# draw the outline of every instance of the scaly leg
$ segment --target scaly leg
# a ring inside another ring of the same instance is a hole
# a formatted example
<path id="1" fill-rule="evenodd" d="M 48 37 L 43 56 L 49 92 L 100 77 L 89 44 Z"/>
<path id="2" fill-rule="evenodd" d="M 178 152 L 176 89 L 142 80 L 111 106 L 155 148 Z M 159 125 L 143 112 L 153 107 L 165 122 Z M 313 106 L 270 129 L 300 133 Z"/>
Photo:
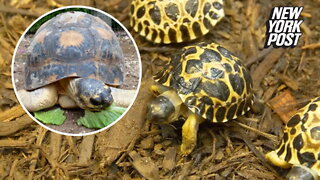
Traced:
<path id="1" fill-rule="evenodd" d="M 197 142 L 197 133 L 199 125 L 203 120 L 202 118 L 193 113 L 189 113 L 189 115 L 182 128 L 182 138 L 181 151 L 183 155 L 187 155 L 191 153 L 195 147 Z"/>
<path id="2" fill-rule="evenodd" d="M 56 89 L 56 84 L 51 84 L 38 89 L 36 89 L 32 91 L 28 91 L 24 89 L 22 89 L 17 92 L 20 99 L 22 103 L 26 108 L 28 111 L 33 112 L 48 108 L 54 106 L 57 102 L 58 98 L 57 87 Z"/>

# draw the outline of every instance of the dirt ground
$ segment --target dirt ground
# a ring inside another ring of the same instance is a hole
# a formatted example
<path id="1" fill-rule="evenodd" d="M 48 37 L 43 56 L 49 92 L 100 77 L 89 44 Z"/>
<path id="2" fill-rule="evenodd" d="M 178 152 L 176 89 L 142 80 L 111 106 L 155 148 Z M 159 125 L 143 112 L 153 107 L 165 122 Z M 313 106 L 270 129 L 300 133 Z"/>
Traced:
<path id="1" fill-rule="evenodd" d="M 184 157 L 179 154 L 179 146 L 181 142 L 181 126 L 183 122 L 179 121 L 169 126 L 159 126 L 145 121 L 146 104 L 152 97 L 148 89 L 152 81 L 151 77 L 164 64 L 164 60 L 186 44 L 162 45 L 155 45 L 146 41 L 133 32 L 141 54 L 143 69 L 143 76 L 140 91 L 135 104 L 125 117 L 108 130 L 92 136 L 78 137 L 63 136 L 50 132 L 33 122 L 24 112 L 18 104 L 13 92 L 11 81 L 10 66 L 12 54 L 17 41 L 26 27 L 39 15 L 56 7 L 73 4 L 89 5 L 107 11 L 129 27 L 129 0 L 103 1 L 75 0 L 68 4 L 61 1 L 49 0 L 45 2 L 36 1 L 20 1 L 0 2 L 0 40 L 1 44 L 0 53 L 0 124 L 0 178 L 17 179 L 27 178 L 32 179 L 141 179 L 283 179 L 287 171 L 273 166 L 264 160 L 264 154 L 276 148 L 282 136 L 283 122 L 288 121 L 288 116 L 307 103 L 310 99 L 320 95 L 320 83 L 319 79 L 320 71 L 319 61 L 320 53 L 319 49 L 320 35 L 320 2 L 316 0 L 294 1 L 275 1 L 249 0 L 243 1 L 225 0 L 225 10 L 226 16 L 208 35 L 189 43 L 204 42 L 217 42 L 239 56 L 249 69 L 252 76 L 255 94 L 257 101 L 253 109 L 242 117 L 224 124 L 203 123 L 199 129 L 197 147 L 189 156 Z M 296 48 L 280 49 L 264 49 L 266 22 L 269 17 L 271 8 L 275 6 L 305 6 L 301 17 L 304 21 L 301 26 L 302 35 Z"/>

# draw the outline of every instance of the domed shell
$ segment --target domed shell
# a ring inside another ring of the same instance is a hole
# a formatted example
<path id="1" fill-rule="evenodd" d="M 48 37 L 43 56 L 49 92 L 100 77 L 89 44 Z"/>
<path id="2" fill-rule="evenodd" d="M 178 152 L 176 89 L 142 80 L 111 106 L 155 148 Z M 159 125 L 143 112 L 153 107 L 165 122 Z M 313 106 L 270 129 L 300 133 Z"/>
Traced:
<path id="1" fill-rule="evenodd" d="M 190 41 L 206 34 L 224 17 L 223 0 L 165 0 L 161 1 L 157 0 L 133 0 L 131 5 L 130 24 L 133 29 L 148 40 L 154 43 L 163 43 L 165 44 Z"/>
<path id="2" fill-rule="evenodd" d="M 184 48 L 181 54 L 173 56 L 171 60 L 164 68 L 164 69 L 154 76 L 155 81 L 165 86 L 170 87 L 176 90 L 179 96 L 187 107 L 193 112 L 201 116 L 205 119 L 214 122 L 224 122 L 233 119 L 247 111 L 252 103 L 252 83 L 250 74 L 247 70 L 241 63 L 238 58 L 226 49 L 221 46 L 214 43 L 209 44 L 200 44 L 193 46 L 188 46 Z"/>
<path id="3" fill-rule="evenodd" d="M 82 12 L 68 12 L 60 14 L 43 24 L 38 30 L 34 36 L 29 48 L 28 53 L 25 72 L 26 81 L 25 82 L 25 89 L 32 90 L 47 85 L 67 77 L 86 77 L 100 80 L 107 84 L 117 86 L 122 84 L 124 76 L 122 71 L 123 65 L 123 54 L 118 39 L 110 27 L 101 19 L 92 15 Z"/>
<path id="4" fill-rule="evenodd" d="M 285 127 L 284 132 L 283 138 L 279 147 L 279 148 L 266 154 L 266 158 L 274 164 L 281 167 L 286 168 L 290 167 L 293 165 L 300 165 L 305 166 L 311 169 L 315 172 L 320 176 L 320 97 L 317 97 L 304 107 L 299 110 L 288 122 Z"/>

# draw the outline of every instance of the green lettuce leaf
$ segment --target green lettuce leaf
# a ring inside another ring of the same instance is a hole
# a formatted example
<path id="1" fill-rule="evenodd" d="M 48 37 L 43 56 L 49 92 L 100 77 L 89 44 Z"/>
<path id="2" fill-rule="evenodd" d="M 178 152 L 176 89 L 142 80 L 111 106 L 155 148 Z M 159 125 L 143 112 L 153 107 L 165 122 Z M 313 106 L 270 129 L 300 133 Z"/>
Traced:
<path id="1" fill-rule="evenodd" d="M 99 112 L 94 112 L 86 110 L 85 111 L 85 115 L 78 120 L 77 123 L 78 125 L 82 125 L 88 128 L 99 128 L 97 129 L 103 128 L 109 125 L 116 120 L 125 112 L 126 108 L 120 107 L 113 105 L 111 105 L 104 110 Z"/>
<path id="2" fill-rule="evenodd" d="M 54 109 L 46 111 L 40 111 L 34 112 L 35 118 L 42 122 L 42 123 L 49 124 L 59 125 L 63 124 L 66 119 L 66 118 L 63 113 L 65 112 L 60 109 L 61 108 L 58 108 Z"/>

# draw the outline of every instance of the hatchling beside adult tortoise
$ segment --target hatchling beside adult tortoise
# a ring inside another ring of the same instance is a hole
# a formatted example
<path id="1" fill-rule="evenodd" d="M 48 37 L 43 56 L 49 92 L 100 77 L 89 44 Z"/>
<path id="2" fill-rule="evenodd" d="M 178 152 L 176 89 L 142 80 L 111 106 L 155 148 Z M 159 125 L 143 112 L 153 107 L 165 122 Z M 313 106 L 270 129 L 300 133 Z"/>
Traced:
<path id="1" fill-rule="evenodd" d="M 22 102 L 29 111 L 36 111 L 50 107 L 59 102 L 63 106 L 72 106 L 76 105 L 81 108 L 96 111 L 101 110 L 113 103 L 113 98 L 110 87 L 117 87 L 123 83 L 124 76 L 123 69 L 123 53 L 117 38 L 111 28 L 101 19 L 92 15 L 82 12 L 75 11 L 62 13 L 44 23 L 35 34 L 29 47 L 25 69 L 25 89 L 18 92 Z M 64 95 L 59 98 L 58 95 Z"/>
<path id="2" fill-rule="evenodd" d="M 208 33 L 224 16 L 223 4 L 223 0 L 165 0 L 161 1 L 155 0 L 132 0 L 131 6 L 130 23 L 131 27 L 142 36 L 154 43 L 162 43 L 166 44 L 173 43 L 178 43 L 193 40 Z"/>
<path id="3" fill-rule="evenodd" d="M 151 89 L 157 97 L 151 101 L 148 107 L 147 118 L 152 121 L 158 123 L 169 123 L 177 120 L 180 115 L 187 118 L 182 128 L 182 139 L 181 152 L 186 155 L 192 152 L 196 145 L 198 124 L 206 120 L 215 123 L 225 122 L 245 113 L 250 107 L 252 103 L 252 83 L 250 74 L 237 57 L 223 47 L 214 43 L 208 44 L 203 43 L 196 45 L 188 46 L 183 49 L 181 53 L 173 56 L 168 64 L 159 73 L 154 76 L 155 82 Z"/>
<path id="4" fill-rule="evenodd" d="M 266 154 L 266 158 L 275 165 L 284 168 L 292 168 L 287 175 L 287 179 L 292 179 L 315 180 L 319 179 L 320 175 L 320 97 L 316 97 L 318 98 L 313 99 L 309 104 L 299 110 L 287 123 L 285 127 L 283 138 L 279 148 Z"/>

